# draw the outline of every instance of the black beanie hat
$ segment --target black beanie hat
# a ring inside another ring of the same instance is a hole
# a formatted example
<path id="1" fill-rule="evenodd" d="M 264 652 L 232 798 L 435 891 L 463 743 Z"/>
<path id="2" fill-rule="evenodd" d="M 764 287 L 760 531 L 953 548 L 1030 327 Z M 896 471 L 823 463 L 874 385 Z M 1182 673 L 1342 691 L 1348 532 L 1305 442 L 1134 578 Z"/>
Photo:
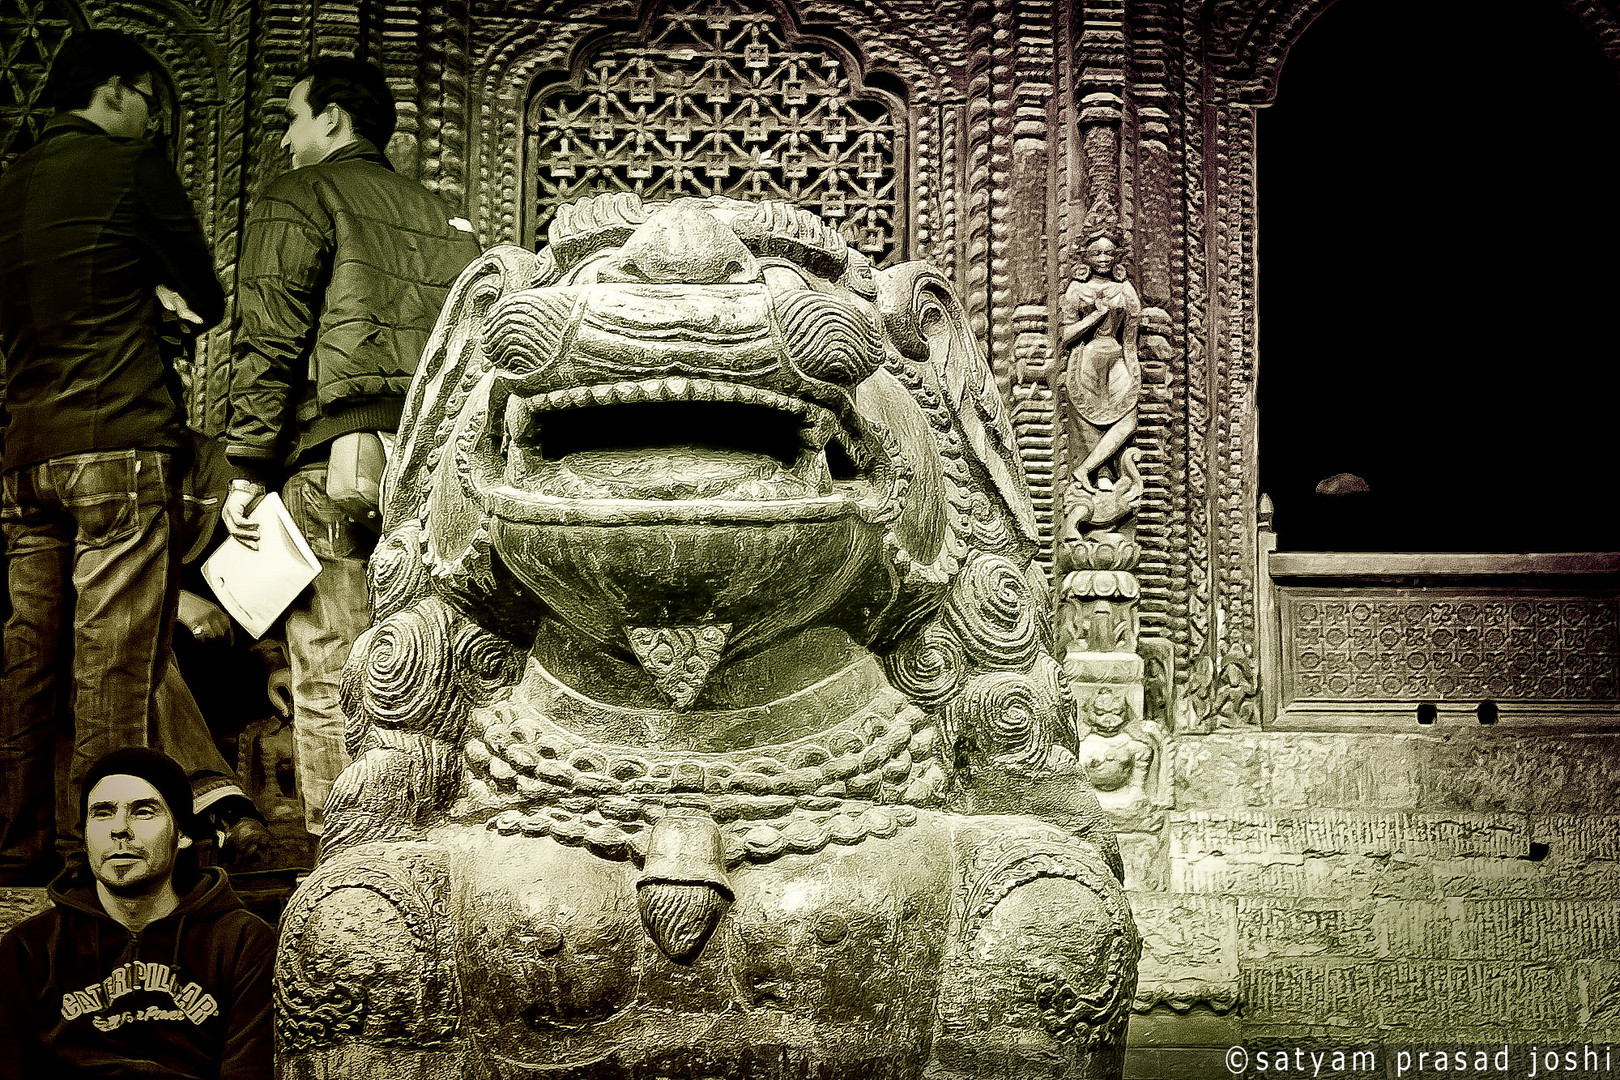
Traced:
<path id="1" fill-rule="evenodd" d="M 100 780 L 110 775 L 131 775 L 149 782 L 163 798 L 180 832 L 195 839 L 196 820 L 192 810 L 193 800 L 189 782 L 182 767 L 166 754 L 154 749 L 132 747 L 113 751 L 103 756 L 91 766 L 85 778 L 80 798 L 81 822 L 86 821 L 89 795 Z"/>

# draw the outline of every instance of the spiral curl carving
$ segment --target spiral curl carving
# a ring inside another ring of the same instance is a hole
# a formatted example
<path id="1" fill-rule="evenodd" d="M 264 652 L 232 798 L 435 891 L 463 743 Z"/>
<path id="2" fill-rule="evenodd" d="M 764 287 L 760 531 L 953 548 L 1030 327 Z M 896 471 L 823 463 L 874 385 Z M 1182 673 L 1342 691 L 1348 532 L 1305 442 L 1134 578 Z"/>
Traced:
<path id="1" fill-rule="evenodd" d="M 1056 684 L 1043 669 L 1030 672 L 994 671 L 981 674 L 969 681 L 962 694 L 951 706 L 956 727 L 979 735 L 977 740 L 992 757 L 1018 767 L 1037 768 L 1045 762 L 1053 746 L 1053 730 L 1061 708 L 1060 696 Z"/>
<path id="2" fill-rule="evenodd" d="M 997 668 L 1026 668 L 1038 653 L 1042 638 L 1037 602 L 1029 595 L 1029 586 L 1019 565 L 1003 556 L 981 552 L 972 557 L 959 575 L 947 599 L 944 612 L 948 624 L 960 638 L 970 656 L 984 665 Z"/>
<path id="3" fill-rule="evenodd" d="M 1037 626 L 1040 630 L 1041 645 L 1040 652 L 1044 654 L 1052 652 L 1055 642 L 1054 631 L 1054 600 L 1052 588 L 1045 569 L 1038 563 L 1032 562 L 1025 568 L 1024 577 L 1029 599 L 1034 608 Z"/>
<path id="4" fill-rule="evenodd" d="M 459 747 L 443 740 L 417 736 L 412 747 L 415 765 L 414 779 L 418 785 L 413 793 L 416 797 L 416 821 L 427 822 L 442 808 L 453 802 L 458 792 L 461 780 L 462 758 Z"/>
<path id="5" fill-rule="evenodd" d="M 564 332 L 569 326 L 573 297 L 570 292 L 517 292 L 502 300 L 492 308 L 482 335 L 482 348 L 495 364 L 519 377 L 540 375 L 554 366 L 560 357 Z"/>
<path id="6" fill-rule="evenodd" d="M 1072 744 L 1078 733 L 1078 702 L 1072 685 L 1066 676 L 1060 662 L 1047 653 L 1041 653 L 1026 676 L 1038 687 L 1040 693 L 1053 703 L 1051 729 L 1054 742 L 1062 741 Z"/>
<path id="7" fill-rule="evenodd" d="M 461 759 L 459 748 L 436 738 L 393 729 L 378 729 L 367 747 L 338 778 L 328 799 L 323 847 L 327 853 L 361 842 L 401 838 L 412 828 L 427 822 L 451 805 L 460 789 Z"/>
<path id="8" fill-rule="evenodd" d="M 351 759 L 359 757 L 371 725 L 362 710 L 363 704 L 364 661 L 370 649 L 370 643 L 375 631 L 374 626 L 362 632 L 356 640 L 340 677 L 339 688 L 339 701 L 346 715 L 345 740 L 346 749 Z"/>
<path id="9" fill-rule="evenodd" d="M 970 500 L 971 517 L 968 523 L 969 537 L 975 545 L 988 550 L 1003 550 L 1012 545 L 1012 537 L 1005 518 L 997 512 L 983 493 L 974 492 Z"/>
<path id="10" fill-rule="evenodd" d="M 836 298 L 807 290 L 791 292 L 777 301 L 777 316 L 793 362 L 802 373 L 812 378 L 851 388 L 866 378 L 883 362 L 883 341 L 876 322 Z"/>
<path id="11" fill-rule="evenodd" d="M 375 725 L 427 731 L 436 711 L 457 712 L 452 685 L 452 638 L 449 611 L 441 602 L 432 600 L 391 616 L 373 628 L 358 676 L 359 708 Z"/>
<path id="12" fill-rule="evenodd" d="M 370 557 L 370 576 L 375 616 L 378 620 L 387 619 L 429 591 L 430 581 L 422 547 L 419 523 L 412 522 L 402 526 L 384 538 Z"/>
<path id="13" fill-rule="evenodd" d="M 937 622 L 929 622 L 921 631 L 905 640 L 885 661 L 892 685 L 921 707 L 934 707 L 944 703 L 957 693 L 967 673 L 968 663 L 961 642 L 952 631 Z"/>
<path id="14" fill-rule="evenodd" d="M 452 648 L 457 683 L 474 705 L 487 705 L 500 690 L 517 682 L 521 674 L 522 653 L 504 639 L 470 623 L 464 623 L 457 633 Z"/>

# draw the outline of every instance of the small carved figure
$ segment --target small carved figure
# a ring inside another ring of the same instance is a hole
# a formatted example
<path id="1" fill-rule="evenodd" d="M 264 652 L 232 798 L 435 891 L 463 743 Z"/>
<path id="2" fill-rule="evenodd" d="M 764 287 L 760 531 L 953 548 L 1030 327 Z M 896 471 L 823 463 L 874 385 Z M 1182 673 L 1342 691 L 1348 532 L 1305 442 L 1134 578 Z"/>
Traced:
<path id="1" fill-rule="evenodd" d="M 1131 724 L 1126 699 L 1112 687 L 1100 688 L 1086 710 L 1089 719 L 1088 730 L 1081 739 L 1077 758 L 1088 779 L 1096 789 L 1103 808 L 1116 814 L 1137 812 L 1149 801 L 1155 807 L 1169 806 L 1172 800 L 1164 759 L 1165 740 L 1161 726 L 1150 720 L 1137 725 Z"/>
<path id="2" fill-rule="evenodd" d="M 1060 343 L 1068 358 L 1051 375 L 1069 443 L 1070 481 L 1089 493 L 1098 490 L 1095 473 L 1113 460 L 1135 431 L 1142 380 L 1137 341 L 1142 305 L 1135 288 L 1125 279 L 1121 233 L 1107 211 L 1091 215 L 1082 264 L 1061 302 L 1062 327 Z"/>
<path id="3" fill-rule="evenodd" d="M 1244 654 L 1227 654 L 1218 670 L 1208 656 L 1196 660 L 1190 670 L 1186 692 L 1178 704 L 1176 726 L 1178 730 L 1209 732 L 1218 729 L 1252 727 L 1258 723 L 1257 687 L 1252 676 L 1252 660 Z"/>

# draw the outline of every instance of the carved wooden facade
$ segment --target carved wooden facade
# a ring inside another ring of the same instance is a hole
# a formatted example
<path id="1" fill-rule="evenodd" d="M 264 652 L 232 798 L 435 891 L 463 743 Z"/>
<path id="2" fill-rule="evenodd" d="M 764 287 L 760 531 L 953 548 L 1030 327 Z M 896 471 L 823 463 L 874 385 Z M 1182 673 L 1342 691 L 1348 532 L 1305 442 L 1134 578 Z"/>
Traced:
<path id="1" fill-rule="evenodd" d="M 1442 676 L 1461 701 L 1535 675 L 1537 700 L 1595 715 L 1616 695 L 1613 591 L 1478 609 L 1478 633 L 1557 634 L 1551 648 L 1582 652 L 1577 661 L 1540 667 L 1509 659 L 1496 673 L 1415 674 L 1399 665 L 1453 637 L 1436 605 L 1369 595 L 1369 631 L 1352 596 L 1265 591 L 1255 456 L 1256 110 L 1273 98 L 1287 49 L 1331 0 L 794 0 L 0 0 L 0 156 L 26 138 L 42 62 L 68 26 L 120 26 L 140 34 L 163 60 L 176 110 L 176 152 L 229 285 L 245 205 L 284 165 L 277 108 L 301 65 L 316 53 L 357 51 L 383 63 L 402 105 L 392 160 L 463 210 L 484 243 L 535 243 L 557 202 L 602 189 L 802 200 L 880 263 L 926 258 L 952 276 L 1010 403 L 1048 550 L 1064 483 L 1064 448 L 1050 389 L 1025 374 L 1060 355 L 1059 299 L 1077 271 L 1086 215 L 1100 204 L 1117 208 L 1129 274 L 1148 316 L 1136 446 L 1144 489 L 1135 521 L 1138 645 L 1146 664 L 1146 716 L 1163 730 L 1158 768 L 1173 770 L 1179 808 L 1247 753 L 1262 756 L 1278 700 L 1261 703 L 1263 684 L 1289 700 L 1336 692 L 1304 664 L 1308 643 L 1342 634 L 1346 683 L 1335 707 L 1437 698 Z M 1164 820 L 1139 819 L 1134 880 L 1169 896 L 1143 902 L 1148 923 L 1160 906 L 1196 955 L 1200 929 L 1233 914 L 1220 884 L 1206 888 L 1170 869 Z M 1159 981 L 1144 967 L 1144 1009 L 1158 1002 L 1228 1007 L 1241 996 L 1234 964 L 1192 959 Z M 207 341 L 192 404 L 211 429 L 223 425 L 227 367 L 221 330 Z M 1610 0 L 1575 0 L 1569 5 L 1620 68 L 1620 7 Z M 1353 642 L 1397 636 L 1362 672 Z M 1264 972 L 1241 984 L 1260 1001 L 1282 1000 Z"/>

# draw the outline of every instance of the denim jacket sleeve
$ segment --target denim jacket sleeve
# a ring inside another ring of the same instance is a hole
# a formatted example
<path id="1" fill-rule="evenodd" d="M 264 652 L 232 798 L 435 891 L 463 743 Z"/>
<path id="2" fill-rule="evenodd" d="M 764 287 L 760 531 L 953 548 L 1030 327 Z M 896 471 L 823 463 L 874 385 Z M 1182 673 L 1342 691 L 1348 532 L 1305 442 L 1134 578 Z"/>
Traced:
<path id="1" fill-rule="evenodd" d="M 242 468 L 264 474 L 280 466 L 296 436 L 296 407 L 308 382 L 308 360 L 318 320 L 322 292 L 331 256 L 332 234 L 300 200 L 287 197 L 287 186 L 274 183 L 253 208 L 245 229 L 242 255 L 239 265 L 227 449 L 229 459 Z"/>
<path id="2" fill-rule="evenodd" d="M 134 185 L 141 216 L 140 227 L 154 260 L 160 265 L 160 279 L 152 284 L 164 284 L 178 292 L 204 321 L 199 330 L 216 325 L 224 315 L 225 296 L 215 270 L 212 255 L 190 200 L 161 147 L 150 143 L 140 154 L 135 163 Z"/>

